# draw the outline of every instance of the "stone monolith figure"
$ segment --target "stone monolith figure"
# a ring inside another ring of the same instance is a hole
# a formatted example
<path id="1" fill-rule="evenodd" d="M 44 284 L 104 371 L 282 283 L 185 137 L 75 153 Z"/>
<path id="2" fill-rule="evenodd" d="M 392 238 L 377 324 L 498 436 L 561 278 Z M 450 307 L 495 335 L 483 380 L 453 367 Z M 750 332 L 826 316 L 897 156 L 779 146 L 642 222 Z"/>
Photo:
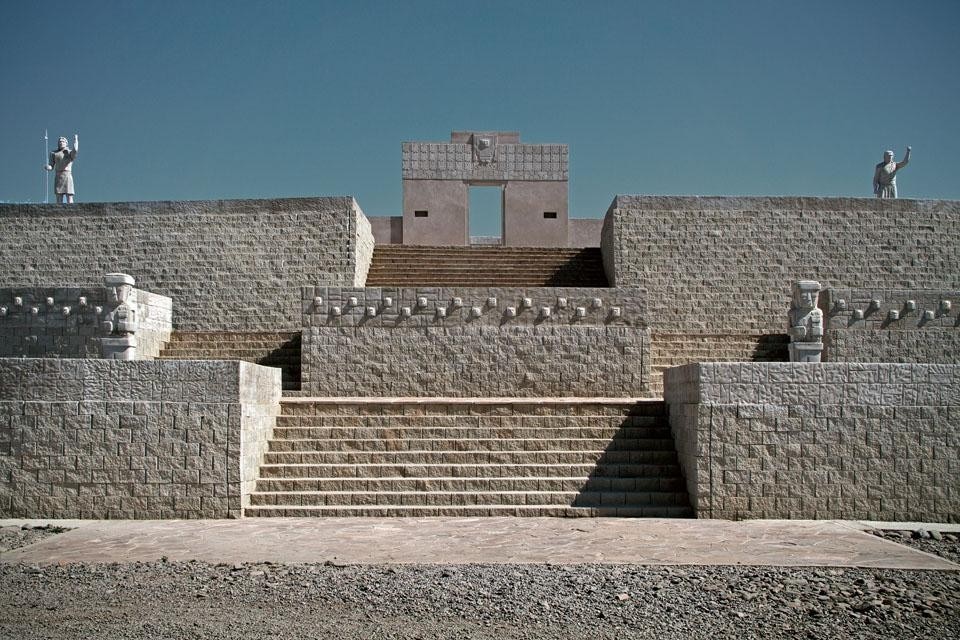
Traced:
<path id="1" fill-rule="evenodd" d="M 873 190 L 875 195 L 879 198 L 897 198 L 897 193 L 896 176 L 897 172 L 909 163 L 912 148 L 908 146 L 903 160 L 899 162 L 894 161 L 894 155 L 893 151 L 888 150 L 884 152 L 883 162 L 877 164 L 875 170 L 873 181 Z"/>
<path id="2" fill-rule="evenodd" d="M 104 359 L 136 360 L 137 339 L 135 334 L 138 328 L 138 322 L 136 316 L 135 281 L 133 277 L 122 273 L 105 274 L 104 284 L 108 291 L 108 300 L 112 303 L 116 303 L 116 307 L 108 313 L 103 322 L 103 328 L 109 335 L 101 338 L 102 351 Z"/>
<path id="3" fill-rule="evenodd" d="M 792 303 L 789 313 L 789 334 L 792 340 L 789 346 L 790 362 L 820 362 L 823 348 L 822 340 L 824 331 L 823 324 L 823 313 L 818 307 L 818 295 L 821 289 L 820 283 L 816 281 L 802 280 L 794 283 L 793 290 Z"/>
<path id="4" fill-rule="evenodd" d="M 74 203 L 74 185 L 72 175 L 72 164 L 78 153 L 78 135 L 74 135 L 74 149 L 69 149 L 67 137 L 59 137 L 57 150 L 50 154 L 49 164 L 45 166 L 46 171 L 56 171 L 54 187 L 58 203 Z"/>

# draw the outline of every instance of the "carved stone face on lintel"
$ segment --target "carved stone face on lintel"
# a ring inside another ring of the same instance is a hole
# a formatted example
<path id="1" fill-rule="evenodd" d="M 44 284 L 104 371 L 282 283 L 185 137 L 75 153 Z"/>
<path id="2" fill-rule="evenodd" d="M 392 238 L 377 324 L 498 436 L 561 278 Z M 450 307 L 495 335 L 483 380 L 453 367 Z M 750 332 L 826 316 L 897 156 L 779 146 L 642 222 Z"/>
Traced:
<path id="1" fill-rule="evenodd" d="M 473 158 L 474 162 L 481 165 L 487 165 L 496 162 L 497 136 L 495 133 L 488 132 L 486 133 L 472 133 Z"/>

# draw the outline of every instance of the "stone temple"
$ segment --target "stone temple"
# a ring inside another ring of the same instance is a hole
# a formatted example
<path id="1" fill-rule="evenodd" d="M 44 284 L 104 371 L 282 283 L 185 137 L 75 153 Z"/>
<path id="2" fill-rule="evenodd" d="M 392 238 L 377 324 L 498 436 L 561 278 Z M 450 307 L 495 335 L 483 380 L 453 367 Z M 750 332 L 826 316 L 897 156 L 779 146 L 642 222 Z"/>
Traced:
<path id="1" fill-rule="evenodd" d="M 402 143 L 403 206 L 398 217 L 367 217 L 352 197 L 0 206 L 0 517 L 179 518 L 294 516 L 509 515 L 856 519 L 960 522 L 960 202 L 872 198 L 615 196 L 602 220 L 568 216 L 568 146 L 521 142 L 518 132 L 455 132 L 448 142 Z M 471 244 L 468 189 L 478 186 L 500 189 L 502 222 L 498 244 Z"/>

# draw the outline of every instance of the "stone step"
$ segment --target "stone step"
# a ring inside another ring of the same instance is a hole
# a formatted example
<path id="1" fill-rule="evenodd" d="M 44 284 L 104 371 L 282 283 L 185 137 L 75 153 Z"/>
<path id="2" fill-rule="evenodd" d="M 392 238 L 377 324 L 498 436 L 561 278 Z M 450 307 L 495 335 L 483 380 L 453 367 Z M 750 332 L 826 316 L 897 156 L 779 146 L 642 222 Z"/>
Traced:
<path id="1" fill-rule="evenodd" d="M 324 398 L 298 397 L 282 399 L 281 408 L 282 416 L 363 417 L 399 417 L 431 418 L 466 417 L 535 418 L 561 417 L 565 418 L 598 417 L 666 417 L 666 404 L 661 400 L 546 398 Z"/>
<path id="2" fill-rule="evenodd" d="M 513 415 L 479 414 L 469 415 L 432 413 L 424 415 L 408 414 L 386 414 L 370 415 L 365 413 L 357 415 L 334 414 L 328 415 L 293 415 L 285 414 L 278 416 L 278 426 L 311 428 L 326 427 L 401 428 L 533 428 L 542 429 L 579 428 L 661 427 L 667 424 L 665 415 L 535 415 L 519 414 Z"/>
<path id="3" fill-rule="evenodd" d="M 475 274 L 479 268 L 487 268 L 495 270 L 498 275 L 507 275 L 513 273 L 519 275 L 549 273 L 557 271 L 581 271 L 604 273 L 603 268 L 594 264 L 585 262 L 581 264 L 560 261 L 521 265 L 505 265 L 492 261 L 487 263 L 475 261 L 468 263 L 433 263 L 421 261 L 414 265 L 398 262 L 394 263 L 381 261 L 370 267 L 368 274 L 386 272 L 408 274 L 461 273 L 465 275 Z"/>
<path id="4" fill-rule="evenodd" d="M 585 507 L 608 507 L 685 506 L 689 504 L 688 494 L 680 492 L 631 492 L 609 491 L 604 492 L 578 491 L 453 491 L 432 490 L 428 491 L 344 491 L 267 492 L 259 491 L 250 493 L 250 506 L 370 506 L 374 505 L 391 506 L 480 506 L 561 505 Z"/>
<path id="5" fill-rule="evenodd" d="M 220 342 L 239 342 L 262 341 L 268 343 L 279 343 L 289 340 L 298 339 L 301 335 L 299 331 L 295 332 L 235 332 L 187 331 L 175 330 L 171 336 L 171 341 L 175 343 L 181 341 L 205 342 L 214 338 Z"/>
<path id="6" fill-rule="evenodd" d="M 257 491 L 267 492 L 360 491 L 374 492 L 381 491 L 544 491 L 599 491 L 686 492 L 686 485 L 681 477 L 605 477 L 587 476 L 565 477 L 441 477 L 426 478 L 393 477 L 373 478 L 263 478 L 256 481 Z"/>
<path id="7" fill-rule="evenodd" d="M 290 426 L 276 426 L 273 433 L 273 441 L 280 443 L 286 441 L 333 440 L 343 441 L 368 440 L 392 442 L 408 440 L 428 440 L 433 439 L 456 440 L 542 439 L 601 439 L 612 444 L 624 440 L 671 439 L 671 432 L 668 426 L 650 427 L 550 427 L 542 428 L 508 427 L 412 427 Z"/>
<path id="8" fill-rule="evenodd" d="M 444 476 L 457 477 L 535 477 L 572 476 L 637 477 L 680 477 L 681 473 L 678 464 L 609 463 L 605 462 L 569 463 L 444 463 L 363 463 L 261 464 L 259 478 L 313 478 L 318 477 L 341 478 L 378 478 L 394 476 L 427 478 Z"/>
<path id="9" fill-rule="evenodd" d="M 279 439 L 275 435 L 269 443 L 269 451 L 273 453 L 350 451 L 357 452 L 420 451 L 587 451 L 595 450 L 612 451 L 659 451 L 672 452 L 674 448 L 673 438 L 660 439 L 602 438 L 593 439 L 579 438 L 495 438 L 488 439 L 474 438 L 384 438 L 362 439 Z"/>
<path id="10" fill-rule="evenodd" d="M 326 451 L 265 452 L 263 459 L 264 465 L 364 464 L 420 465 L 445 464 L 499 464 L 503 465 L 524 464 L 580 464 L 585 463 L 622 464 L 676 464 L 677 456 L 674 451 L 600 450 L 485 450 L 470 449 L 466 450 L 444 450 Z"/>
<path id="11" fill-rule="evenodd" d="M 265 340 L 238 341 L 234 340 L 226 341 L 207 340 L 199 339 L 193 340 L 180 339 L 169 342 L 168 347 L 178 349 L 207 349 L 214 348 L 230 350 L 236 349 L 251 350 L 285 351 L 300 352 L 300 344 L 285 343 L 281 344 L 275 341 Z"/>
<path id="12" fill-rule="evenodd" d="M 295 507 L 273 506 L 249 507 L 243 510 L 247 517 L 455 517 L 501 517 L 505 516 L 526 517 L 637 517 L 662 518 L 688 518 L 693 516 L 691 507 L 676 506 L 614 507 L 575 507 L 555 505 L 528 505 L 520 506 L 508 505 L 462 506 L 306 506 Z"/>
<path id="13" fill-rule="evenodd" d="M 248 360 L 254 359 L 259 360 L 270 360 L 274 362 L 286 362 L 300 364 L 300 351 L 286 350 L 236 349 L 211 348 L 195 349 L 172 347 L 166 347 L 163 351 L 162 356 L 167 359 L 223 359 Z"/>
<path id="14" fill-rule="evenodd" d="M 521 247 L 494 245 L 453 246 L 449 245 L 412 245 L 378 244 L 375 249 L 383 254 L 397 254 L 404 255 L 421 253 L 460 255 L 466 254 L 479 255 L 485 254 L 502 255 L 535 255 L 539 254 L 550 255 L 564 254 L 577 255 L 600 253 L 600 249 L 596 247 L 577 248 L 561 247 Z"/>

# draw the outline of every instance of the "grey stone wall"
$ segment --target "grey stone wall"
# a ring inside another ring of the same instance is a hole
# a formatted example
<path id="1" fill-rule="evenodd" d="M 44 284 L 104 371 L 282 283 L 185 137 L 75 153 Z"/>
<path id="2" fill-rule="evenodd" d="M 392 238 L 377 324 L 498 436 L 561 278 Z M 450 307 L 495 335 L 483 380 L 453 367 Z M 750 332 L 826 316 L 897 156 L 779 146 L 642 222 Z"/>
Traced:
<path id="1" fill-rule="evenodd" d="M 603 220 L 601 219 L 588 218 L 584 219 L 569 218 L 568 223 L 568 246 L 577 248 L 584 247 L 600 247 L 601 243 Z"/>
<path id="2" fill-rule="evenodd" d="M 276 369 L 236 361 L 134 361 L 60 359 L 0 359 L 0 517 L 89 518 L 218 518 L 239 516 L 254 482 L 258 460 L 271 436 L 275 417 L 279 412 L 280 372 Z"/>
<path id="3" fill-rule="evenodd" d="M 792 281 L 803 279 L 819 280 L 824 287 L 853 288 L 960 289 L 960 201 L 879 200 L 874 198 L 670 197 L 617 195 L 607 213 L 602 242 L 606 271 L 612 286 L 644 287 L 648 293 L 648 316 L 653 330 L 683 332 L 784 333 Z"/>
<path id="4" fill-rule="evenodd" d="M 960 305 L 960 290 L 854 289 L 830 289 L 820 294 L 820 304 L 825 317 L 824 360 L 837 362 L 903 362 L 960 364 Z"/>
<path id="5" fill-rule="evenodd" d="M 665 375 L 665 398 L 693 505 L 699 518 L 828 518 L 960 522 L 960 366 L 944 364 L 796 363 L 703 363 L 668 369 Z"/>
<path id="6" fill-rule="evenodd" d="M 354 231 L 355 235 L 353 246 L 354 277 L 351 284 L 356 287 L 362 287 L 366 281 L 373 255 L 375 241 L 371 225 L 355 201 L 353 205 Z"/>
<path id="7" fill-rule="evenodd" d="M 302 386 L 304 394 L 319 396 L 588 396 L 638 397 L 646 395 L 649 375 L 649 339 L 640 292 L 632 289 L 494 288 L 355 288 L 307 287 L 303 289 Z M 410 317 L 403 317 L 404 308 L 409 309 Z M 584 317 L 576 318 L 578 306 Z"/>
<path id="8" fill-rule="evenodd" d="M 264 200 L 234 200 L 186 202 L 84 203 L 72 205 L 0 205 L 0 287 L 43 286 L 50 283 L 72 283 L 79 287 L 100 286 L 104 273 L 119 271 L 136 277 L 138 287 L 173 298 L 175 328 L 187 330 L 300 330 L 299 286 L 319 283 L 350 287 L 366 274 L 357 263 L 357 241 L 370 233 L 361 229 L 363 216 L 352 197 Z"/>
<path id="9" fill-rule="evenodd" d="M 100 338 L 108 334 L 102 327 L 102 320 L 118 306 L 109 299 L 105 287 L 24 287 L 20 288 L 0 288 L 0 357 L 36 357 L 101 358 Z M 170 298 L 136 288 L 136 312 L 139 323 L 137 357 L 143 360 L 155 359 L 171 334 L 172 304 Z M 15 303 L 16 297 L 21 299 L 20 306 Z M 53 305 L 47 303 L 48 297 L 53 299 Z"/>

